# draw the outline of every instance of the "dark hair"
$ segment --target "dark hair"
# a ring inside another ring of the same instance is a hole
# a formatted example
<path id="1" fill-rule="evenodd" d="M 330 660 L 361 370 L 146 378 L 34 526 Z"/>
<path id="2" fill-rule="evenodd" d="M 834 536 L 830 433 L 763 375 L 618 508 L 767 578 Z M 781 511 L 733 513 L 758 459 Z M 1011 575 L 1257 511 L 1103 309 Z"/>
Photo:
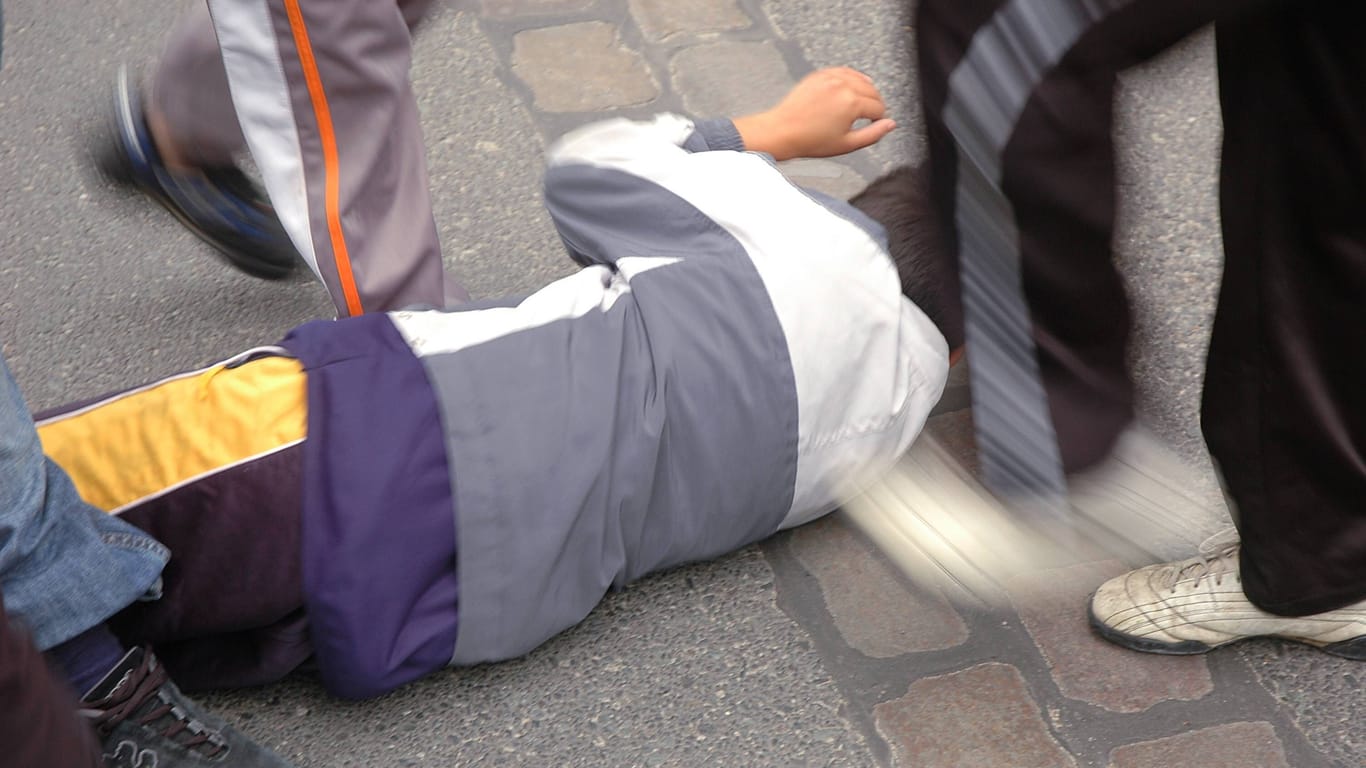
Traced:
<path id="1" fill-rule="evenodd" d="M 902 293 L 920 308 L 943 334 L 951 350 L 963 345 L 964 334 L 957 264 L 949 245 L 939 213 L 931 198 L 928 165 L 923 163 L 917 166 L 900 166 L 874 181 L 848 202 L 856 208 L 883 226 L 887 231 L 889 251 L 900 277 Z"/>

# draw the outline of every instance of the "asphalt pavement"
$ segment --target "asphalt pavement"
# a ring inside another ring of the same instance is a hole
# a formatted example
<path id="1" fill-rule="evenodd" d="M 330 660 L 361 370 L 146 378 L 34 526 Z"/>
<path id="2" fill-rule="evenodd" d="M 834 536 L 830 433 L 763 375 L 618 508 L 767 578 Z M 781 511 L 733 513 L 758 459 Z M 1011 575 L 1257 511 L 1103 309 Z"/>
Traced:
<path id="1" fill-rule="evenodd" d="M 1121 563 L 1083 563 L 1013 582 L 1007 611 L 973 611 L 909 584 L 839 515 L 719 560 L 664 573 L 609 597 L 585 622 L 518 661 L 436 674 L 379 700 L 357 703 L 333 701 L 305 673 L 268 688 L 203 696 L 215 711 L 303 766 L 542 765 L 627 766 L 1035 766 L 1356 768 L 1366 747 L 1359 665 L 1285 643 L 1256 641 L 1200 657 L 1172 659 L 1120 651 L 1092 637 L 1084 625 L 1084 596 Z M 795 162 L 787 171 L 801 183 L 846 196 L 889 167 L 921 157 L 905 8 L 887 0 L 450 0 L 439 3 L 417 37 L 413 72 L 423 117 L 436 214 L 448 266 L 480 297 L 527 292 L 573 269 L 539 206 L 541 155 L 548 142 L 575 125 L 612 115 L 641 116 L 665 110 L 708 116 L 763 109 L 815 66 L 851 65 L 875 76 L 904 127 L 880 146 L 841 160 Z M 100 121 L 118 64 L 148 64 L 174 18 L 167 4 L 148 0 L 8 0 L 0 96 L 0 343 L 33 408 L 41 409 L 218 360 L 332 312 L 322 289 L 305 279 L 270 284 L 238 275 L 149 201 L 127 196 L 87 172 L 87 143 Z M 1121 224 L 1116 247 L 1136 305 L 1134 361 L 1146 420 L 1209 477 L 1196 422 L 1200 374 L 1221 262 L 1215 182 L 1219 126 L 1210 35 L 1203 34 L 1121 80 Z M 930 429 L 966 455 L 972 450 L 960 379 Z M 1209 527 L 1225 520 L 1210 481 Z"/>

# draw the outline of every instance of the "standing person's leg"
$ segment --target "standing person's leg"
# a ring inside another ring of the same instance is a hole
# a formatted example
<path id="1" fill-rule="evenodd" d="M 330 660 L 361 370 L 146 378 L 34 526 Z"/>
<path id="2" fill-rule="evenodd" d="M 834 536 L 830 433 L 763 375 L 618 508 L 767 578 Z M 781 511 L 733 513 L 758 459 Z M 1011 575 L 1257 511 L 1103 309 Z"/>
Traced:
<path id="1" fill-rule="evenodd" d="M 1189 560 L 1139 569 L 1103 584 L 1091 601 L 1092 624 L 1107 638 L 1131 648 L 1162 653 L 1197 653 L 1248 637 L 1273 636 L 1310 644 L 1346 658 L 1366 659 L 1366 517 L 1360 503 L 1366 488 L 1366 416 L 1359 404 L 1366 368 L 1354 352 L 1366 339 L 1360 298 L 1366 294 L 1366 223 L 1359 211 L 1366 188 L 1366 104 L 1356 91 L 1366 60 L 1354 35 L 1366 14 L 1353 5 L 1285 2 L 1250 8 L 1217 22 L 1221 96 L 1226 124 L 1221 189 L 1226 260 L 1207 370 L 1202 417 L 1207 441 L 1222 470 L 1242 540 L 1225 540 Z"/>
<path id="2" fill-rule="evenodd" d="M 367 0 L 323 3 L 319 0 L 209 0 L 237 116 L 281 221 L 301 254 L 326 285 L 341 316 L 413 306 L 440 306 L 463 295 L 448 296 L 431 205 L 419 117 L 410 79 L 411 42 L 404 12 L 397 4 Z"/>
<path id="3" fill-rule="evenodd" d="M 1366 51 L 1360 40 L 1366 9 L 1355 3 L 1291 3 L 1219 25 L 1217 32 L 1221 98 L 1225 124 L 1221 187 L 1226 263 L 1208 362 L 1203 405 L 1203 430 L 1232 498 L 1242 542 L 1241 573 L 1244 592 L 1258 607 L 1277 614 L 1300 615 L 1336 609 L 1366 597 L 1366 357 L 1366 213 L 1366 100 L 1359 89 L 1366 78 Z"/>
<path id="4" fill-rule="evenodd" d="M 101 165 L 115 180 L 137 186 L 163 205 L 195 233 L 219 250 L 230 264 L 254 276 L 273 280 L 291 274 L 299 257 L 295 247 L 299 234 L 313 235 L 306 227 L 286 232 L 269 200 L 235 164 L 238 154 L 247 147 L 233 102 L 219 46 L 205 0 L 196 0 L 174 26 L 152 75 L 145 105 L 140 90 L 122 73 L 116 88 L 109 146 L 102 152 Z M 408 31 L 420 24 L 433 0 L 399 0 L 396 4 Z M 344 298 L 336 285 L 335 270 L 323 265 L 323 272 L 315 268 L 344 313 Z M 446 276 L 444 295 L 450 301 L 462 301 L 468 296 L 454 280 Z M 358 288 L 366 310 L 385 307 L 385 300 L 365 302 L 369 288 L 362 278 Z M 272 94 L 279 104 L 288 104 L 286 96 Z M 425 175 L 420 188 L 426 195 Z M 402 294 L 395 301 L 408 302 Z"/>
<path id="5" fill-rule="evenodd" d="M 163 546 L 134 527 L 99 512 L 81 499 L 67 474 L 44 455 L 29 412 L 4 361 L 0 357 L 0 590 L 5 596 L 8 614 L 27 628 L 39 650 L 51 649 L 101 624 L 119 610 L 159 588 L 158 580 L 169 555 Z"/>

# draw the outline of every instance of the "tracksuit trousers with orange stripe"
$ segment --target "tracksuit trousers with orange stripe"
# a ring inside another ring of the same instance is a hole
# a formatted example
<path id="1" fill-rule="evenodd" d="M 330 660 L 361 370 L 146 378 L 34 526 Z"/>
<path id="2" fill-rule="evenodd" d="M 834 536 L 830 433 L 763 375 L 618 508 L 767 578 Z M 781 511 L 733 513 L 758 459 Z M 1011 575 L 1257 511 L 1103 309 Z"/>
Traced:
<path id="1" fill-rule="evenodd" d="M 1253 603 L 1276 614 L 1303 615 L 1341 607 L 1366 597 L 1366 296 L 1366 47 L 1360 43 L 1366 8 L 1356 3 L 1255 0 L 920 0 L 916 29 L 937 202 L 954 220 L 963 283 L 975 405 L 980 443 L 995 452 L 1004 485 L 1028 486 L 1045 468 L 1025 454 L 1056 437 L 1061 463 L 1071 471 L 1101 459 L 1133 415 L 1133 389 L 1124 363 L 1130 318 L 1124 288 L 1110 258 L 1115 206 L 1112 95 L 1117 71 L 1155 54 L 1211 21 L 1215 22 L 1224 135 L 1220 191 L 1226 263 L 1206 369 L 1202 414 L 1203 435 L 1222 472 L 1242 539 L 1242 585 Z M 1043 399 L 1016 395 L 1041 390 Z"/>
<path id="2" fill-rule="evenodd" d="M 208 0 L 198 0 L 173 30 L 151 84 L 150 105 L 165 118 L 171 137 L 190 162 L 205 166 L 226 165 L 242 149 L 249 146 L 279 217 L 301 255 L 326 286 L 341 317 L 415 306 L 439 307 L 468 298 L 461 287 L 445 277 L 432 209 L 419 116 L 409 76 L 412 27 L 423 17 L 432 0 Z"/>

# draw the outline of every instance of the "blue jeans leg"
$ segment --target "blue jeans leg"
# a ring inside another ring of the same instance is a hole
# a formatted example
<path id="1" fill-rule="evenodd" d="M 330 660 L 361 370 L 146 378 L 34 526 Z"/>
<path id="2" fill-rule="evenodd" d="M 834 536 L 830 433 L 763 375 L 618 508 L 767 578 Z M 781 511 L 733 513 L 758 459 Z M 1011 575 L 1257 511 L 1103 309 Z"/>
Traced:
<path id="1" fill-rule="evenodd" d="M 0 355 L 0 591 L 11 619 L 27 628 L 40 651 L 50 648 L 100 623 L 140 598 L 156 595 L 160 588 L 160 574 L 170 554 L 162 545 L 138 529 L 83 502 L 65 471 L 43 455 L 31 416 L 4 360 Z"/>

